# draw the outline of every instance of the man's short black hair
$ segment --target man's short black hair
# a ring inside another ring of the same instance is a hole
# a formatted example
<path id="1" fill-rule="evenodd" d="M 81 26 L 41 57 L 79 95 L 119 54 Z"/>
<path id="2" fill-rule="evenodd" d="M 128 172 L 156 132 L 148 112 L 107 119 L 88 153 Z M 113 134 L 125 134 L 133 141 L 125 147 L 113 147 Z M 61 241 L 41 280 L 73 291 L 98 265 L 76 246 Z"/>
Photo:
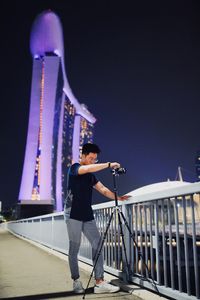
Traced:
<path id="1" fill-rule="evenodd" d="M 90 153 L 94 153 L 99 154 L 101 151 L 99 147 L 95 144 L 89 143 L 87 143 L 83 145 L 82 150 L 82 154 L 88 155 Z"/>

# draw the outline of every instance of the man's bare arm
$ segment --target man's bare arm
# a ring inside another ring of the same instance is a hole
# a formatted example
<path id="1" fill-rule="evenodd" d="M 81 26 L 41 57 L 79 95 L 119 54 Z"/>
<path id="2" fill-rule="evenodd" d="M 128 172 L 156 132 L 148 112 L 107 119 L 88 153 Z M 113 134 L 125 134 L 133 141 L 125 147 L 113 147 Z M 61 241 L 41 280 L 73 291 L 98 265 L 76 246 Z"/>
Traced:
<path id="1" fill-rule="evenodd" d="M 97 191 L 106 197 L 110 199 L 115 200 L 115 196 L 114 192 L 113 192 L 110 190 L 99 181 L 98 181 L 94 187 Z M 118 200 L 122 201 L 127 200 L 132 196 L 128 195 L 124 195 L 122 196 L 118 196 L 118 197 L 117 201 Z"/>
<path id="2" fill-rule="evenodd" d="M 105 163 L 92 164 L 86 165 L 81 165 L 78 170 L 78 174 L 81 175 L 88 173 L 90 173 L 97 172 L 110 167 L 111 168 L 119 168 L 120 166 L 120 164 L 116 162 L 111 163 L 109 162 Z"/>

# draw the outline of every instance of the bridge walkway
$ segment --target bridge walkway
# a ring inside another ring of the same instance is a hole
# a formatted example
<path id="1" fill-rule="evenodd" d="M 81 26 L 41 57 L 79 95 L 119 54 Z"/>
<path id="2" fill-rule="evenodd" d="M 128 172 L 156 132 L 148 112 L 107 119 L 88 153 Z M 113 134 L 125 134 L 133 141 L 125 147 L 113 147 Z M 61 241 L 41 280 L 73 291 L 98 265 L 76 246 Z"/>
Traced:
<path id="1" fill-rule="evenodd" d="M 35 245 L 13 235 L 0 227 L 0 299 L 26 300 L 39 299 L 82 299 L 83 295 L 77 295 L 73 293 L 72 286 L 72 282 L 66 255 L 60 254 L 55 256 L 55 251 L 50 250 L 46 251 L 40 247 L 36 247 Z M 114 298 L 122 300 L 130 300 L 157 299 L 161 300 L 166 298 L 158 296 L 137 286 L 132 285 L 128 286 L 124 284 L 118 279 L 109 275 L 105 275 L 106 279 L 111 280 L 114 284 L 122 286 L 120 292 L 113 294 L 94 294 L 93 289 L 94 281 L 92 280 L 86 294 L 85 299 L 95 299 L 99 298 L 104 299 Z M 86 286 L 91 272 L 82 268 L 81 269 L 81 279 L 84 286 Z"/>

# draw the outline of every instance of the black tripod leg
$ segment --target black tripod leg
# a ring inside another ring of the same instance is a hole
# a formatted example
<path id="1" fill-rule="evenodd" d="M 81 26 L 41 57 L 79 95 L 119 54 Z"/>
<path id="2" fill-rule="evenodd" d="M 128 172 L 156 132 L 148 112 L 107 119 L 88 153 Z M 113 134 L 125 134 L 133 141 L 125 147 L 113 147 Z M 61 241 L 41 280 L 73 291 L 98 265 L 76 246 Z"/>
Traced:
<path id="1" fill-rule="evenodd" d="M 147 270 L 148 275 L 151 279 L 151 277 L 149 273 L 148 267 L 141 253 L 141 251 L 139 251 L 139 247 L 133 236 L 133 233 L 132 233 L 127 221 L 126 220 L 126 219 L 122 212 L 120 210 L 120 215 L 121 215 L 125 225 L 127 228 L 129 232 L 130 236 L 138 250 L 139 257 L 143 259 L 142 260 Z"/>
<path id="2" fill-rule="evenodd" d="M 124 217 L 123 212 L 120 211 L 119 213 L 123 220 L 125 225 L 127 228 L 129 232 L 131 238 L 133 242 L 138 250 L 139 257 L 141 258 L 146 269 L 148 276 L 147 281 L 149 277 L 152 281 L 151 284 L 154 286 L 157 293 L 160 294 L 158 290 L 157 286 L 150 273 L 147 265 L 142 255 L 141 251 L 139 251 L 139 247 L 133 236 L 133 233 L 132 233 L 127 221 L 126 220 L 125 215 Z"/>
<path id="3" fill-rule="evenodd" d="M 121 235 L 122 239 L 122 252 L 124 248 L 124 253 L 126 265 L 126 281 L 129 281 L 130 277 L 129 279 L 130 273 L 130 266 L 128 262 L 127 254 L 126 249 L 124 238 L 124 235 L 122 225 L 121 216 L 121 212 L 118 208 L 118 215 L 120 230 Z"/>
<path id="4" fill-rule="evenodd" d="M 85 299 L 86 291 L 88 288 L 92 277 L 94 272 L 94 270 L 98 261 L 99 257 L 101 253 L 102 247 L 103 249 L 104 242 L 106 238 L 109 227 L 113 216 L 114 211 L 112 211 L 111 215 L 106 228 L 105 232 L 103 236 L 103 238 L 101 242 L 100 247 L 97 248 L 98 253 L 97 254 L 96 256 L 95 254 L 95 263 L 94 261 L 92 272 L 91 272 L 89 280 L 85 289 L 84 294 L 82 299 Z"/>

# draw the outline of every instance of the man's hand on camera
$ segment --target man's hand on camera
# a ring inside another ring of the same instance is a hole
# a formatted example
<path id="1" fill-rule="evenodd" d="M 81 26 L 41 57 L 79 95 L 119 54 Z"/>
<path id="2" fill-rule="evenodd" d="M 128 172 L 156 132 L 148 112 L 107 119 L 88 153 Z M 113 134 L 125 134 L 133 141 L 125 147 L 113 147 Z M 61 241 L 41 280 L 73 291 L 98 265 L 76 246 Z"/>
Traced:
<path id="1" fill-rule="evenodd" d="M 132 197 L 130 196 L 132 195 L 125 195 L 121 196 L 118 196 L 118 200 L 121 201 L 127 200 Z"/>
<path id="2" fill-rule="evenodd" d="M 110 168 L 120 168 L 120 164 L 116 162 L 112 162 L 111 164 L 110 162 Z"/>

